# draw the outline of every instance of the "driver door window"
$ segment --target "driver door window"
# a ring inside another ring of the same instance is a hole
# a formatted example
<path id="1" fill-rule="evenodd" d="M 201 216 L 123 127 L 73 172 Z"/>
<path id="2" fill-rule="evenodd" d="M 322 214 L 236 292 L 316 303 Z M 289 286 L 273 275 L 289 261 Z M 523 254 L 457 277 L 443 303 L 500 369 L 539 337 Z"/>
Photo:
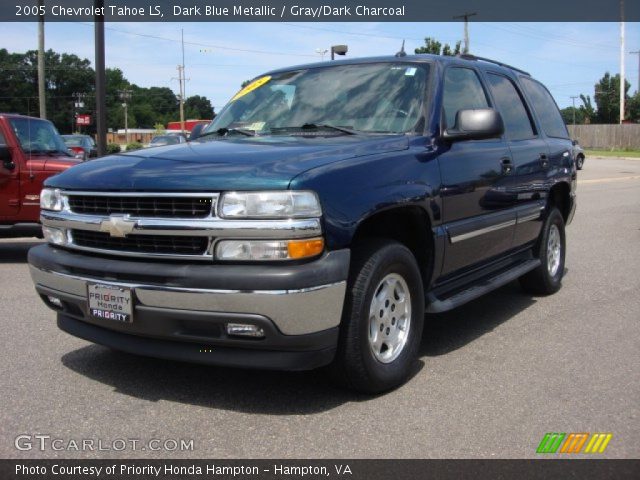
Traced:
<path id="1" fill-rule="evenodd" d="M 446 128 L 452 128 L 455 124 L 456 115 L 459 110 L 468 109 L 489 108 L 489 103 L 486 94 L 477 74 L 474 70 L 467 68 L 460 68 L 456 67 L 447 69 L 444 76 L 443 109 L 444 117 L 446 124 Z"/>

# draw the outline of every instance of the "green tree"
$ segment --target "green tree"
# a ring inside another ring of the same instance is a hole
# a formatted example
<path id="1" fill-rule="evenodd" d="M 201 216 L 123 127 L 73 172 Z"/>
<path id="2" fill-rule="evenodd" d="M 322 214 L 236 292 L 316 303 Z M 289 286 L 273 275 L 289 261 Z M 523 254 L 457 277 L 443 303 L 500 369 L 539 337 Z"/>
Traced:
<path id="1" fill-rule="evenodd" d="M 628 100 L 628 119 L 634 122 L 640 122 L 640 91 L 638 91 Z"/>
<path id="2" fill-rule="evenodd" d="M 571 106 L 563 109 L 560 111 L 564 121 L 565 121 L 565 124 L 569 125 L 573 124 L 574 120 L 574 110 L 575 112 L 575 124 L 581 124 L 585 123 L 585 113 L 583 109 L 576 107 Z"/>
<path id="3" fill-rule="evenodd" d="M 185 101 L 185 117 L 191 119 L 212 119 L 214 116 L 214 110 L 209 99 L 203 96 L 196 95 L 187 98 Z"/>
<path id="4" fill-rule="evenodd" d="M 455 45 L 453 50 L 450 45 L 445 43 L 444 45 L 440 42 L 434 38 L 430 37 L 426 37 L 424 46 L 419 47 L 414 50 L 415 54 L 430 54 L 451 56 L 455 56 L 461 52 L 461 43 L 459 40 Z"/>
<path id="5" fill-rule="evenodd" d="M 595 118 L 596 114 L 595 109 L 592 103 L 591 97 L 588 95 L 580 94 L 580 98 L 582 102 L 580 109 L 583 113 L 584 123 L 591 123 Z"/>
<path id="6" fill-rule="evenodd" d="M 594 100 L 597 106 L 597 110 L 596 119 L 598 123 L 618 123 L 619 118 L 620 98 L 620 75 L 611 76 L 607 71 L 595 86 Z M 625 97 L 628 98 L 628 91 L 631 86 L 629 82 L 625 81 Z"/>

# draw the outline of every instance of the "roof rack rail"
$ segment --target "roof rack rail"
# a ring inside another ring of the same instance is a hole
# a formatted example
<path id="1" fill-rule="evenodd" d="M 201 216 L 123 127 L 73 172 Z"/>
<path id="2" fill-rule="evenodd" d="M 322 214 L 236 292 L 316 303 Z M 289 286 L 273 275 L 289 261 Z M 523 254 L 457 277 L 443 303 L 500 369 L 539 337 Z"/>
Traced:
<path id="1" fill-rule="evenodd" d="M 482 61 L 495 64 L 524 74 L 531 77 L 530 73 L 520 69 L 504 63 L 498 61 L 483 57 L 479 57 L 471 54 L 459 54 L 458 57 L 463 59 L 470 60 Z"/>

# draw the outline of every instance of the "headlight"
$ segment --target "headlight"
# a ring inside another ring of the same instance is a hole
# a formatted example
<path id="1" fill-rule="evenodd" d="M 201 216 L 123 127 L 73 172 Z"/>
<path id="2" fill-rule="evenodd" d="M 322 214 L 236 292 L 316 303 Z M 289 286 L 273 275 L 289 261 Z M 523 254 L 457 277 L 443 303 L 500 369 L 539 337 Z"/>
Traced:
<path id="1" fill-rule="evenodd" d="M 324 250 L 324 242 L 322 238 L 311 238 L 313 239 L 297 240 L 269 241 L 259 240 L 223 240 L 219 241 L 216 247 L 216 259 L 230 261 L 251 261 L 290 260 L 308 258 L 319 255 Z"/>
<path id="2" fill-rule="evenodd" d="M 220 202 L 219 213 L 222 218 L 308 218 L 321 216 L 321 209 L 319 201 L 315 193 L 308 191 L 272 191 L 268 192 L 230 192 L 223 195 Z"/>
<path id="3" fill-rule="evenodd" d="M 63 201 L 61 193 L 59 189 L 44 188 L 41 192 L 40 199 L 40 208 L 44 210 L 61 211 L 63 208 Z"/>

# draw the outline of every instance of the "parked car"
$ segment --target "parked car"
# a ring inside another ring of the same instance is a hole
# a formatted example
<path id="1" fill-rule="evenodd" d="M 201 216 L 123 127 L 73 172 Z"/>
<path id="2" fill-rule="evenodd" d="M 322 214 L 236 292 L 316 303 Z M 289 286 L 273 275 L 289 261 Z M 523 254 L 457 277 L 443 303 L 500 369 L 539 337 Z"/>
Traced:
<path id="1" fill-rule="evenodd" d="M 184 135 L 178 134 L 166 134 L 164 135 L 159 135 L 153 138 L 149 144 L 144 146 L 145 148 L 152 147 L 164 146 L 169 145 L 174 145 L 182 143 L 186 143 L 186 139 Z"/>
<path id="2" fill-rule="evenodd" d="M 78 163 L 69 153 L 66 146 L 52 123 L 46 120 L 14 114 L 0 113 L 0 237 L 43 236 L 39 222 L 40 210 L 40 194 L 44 180 Z"/>
<path id="3" fill-rule="evenodd" d="M 582 170 L 584 165 L 585 157 L 585 153 L 583 148 L 579 144 L 578 140 L 572 140 L 573 150 L 573 156 L 575 160 L 575 163 L 577 170 Z"/>
<path id="4" fill-rule="evenodd" d="M 97 151 L 97 146 L 93 138 L 88 135 L 78 135 L 62 135 L 64 142 L 75 157 L 84 161 L 98 156 Z"/>
<path id="5" fill-rule="evenodd" d="M 258 78 L 236 94 L 198 139 L 186 145 L 143 150 L 87 163 L 49 179 L 43 192 L 42 220 L 49 243 L 29 250 L 30 271 L 38 293 L 57 314 L 59 327 L 70 334 L 128 352 L 177 360 L 238 367 L 302 370 L 328 365 L 342 383 L 361 392 L 383 392 L 404 383 L 415 368 L 426 314 L 451 310 L 518 278 L 527 293 L 547 295 L 560 290 L 565 267 L 565 226 L 572 221 L 576 204 L 576 174 L 570 137 L 554 100 L 546 88 L 527 73 L 494 61 L 479 58 L 418 55 L 317 63 L 272 71 Z"/>

